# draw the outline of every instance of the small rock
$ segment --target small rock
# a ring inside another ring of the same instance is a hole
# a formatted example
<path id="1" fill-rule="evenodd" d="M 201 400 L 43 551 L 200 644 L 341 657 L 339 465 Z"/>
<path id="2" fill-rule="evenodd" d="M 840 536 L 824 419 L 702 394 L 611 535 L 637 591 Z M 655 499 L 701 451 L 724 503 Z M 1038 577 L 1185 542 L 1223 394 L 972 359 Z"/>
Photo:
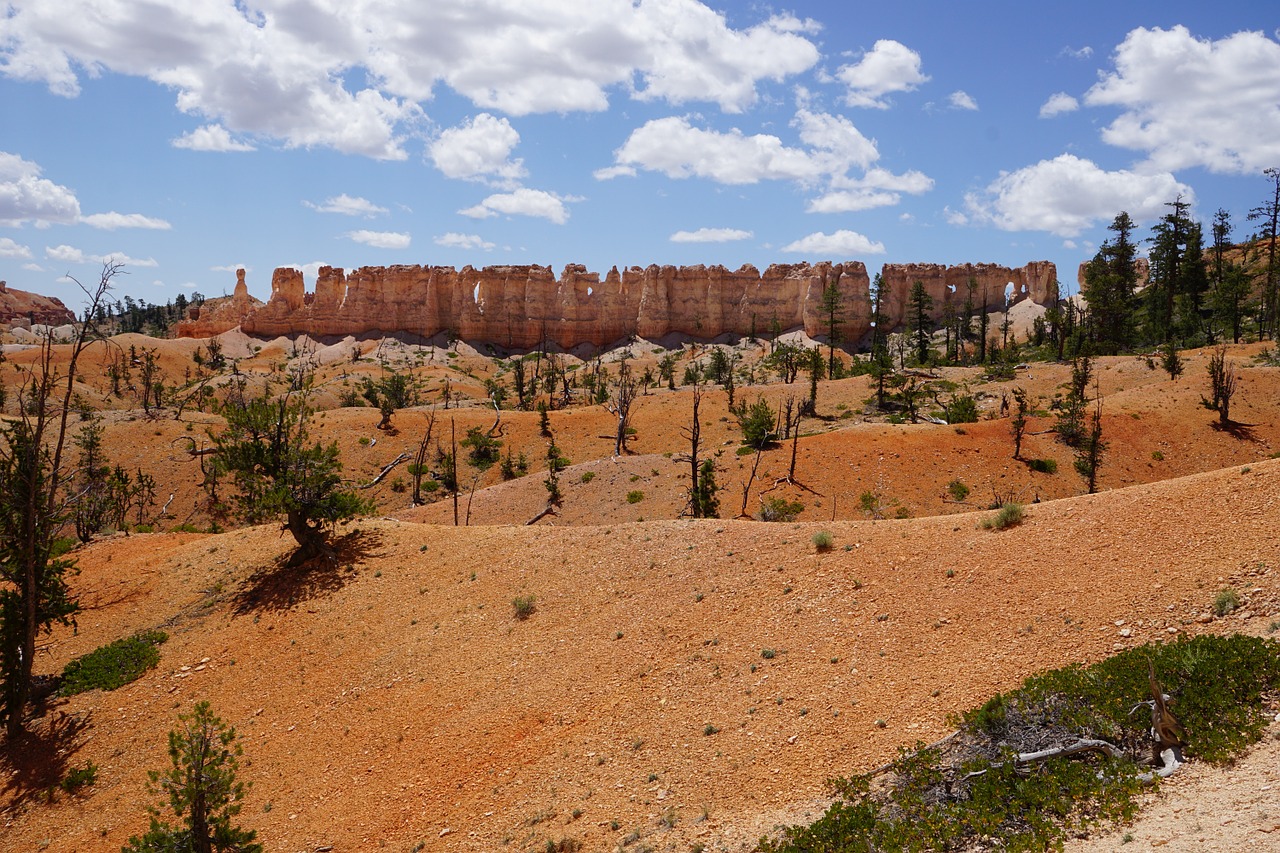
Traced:
<path id="1" fill-rule="evenodd" d="M 445 827 L 439 832 L 439 837 L 444 837 L 448 835 L 452 832 L 451 828 Z"/>

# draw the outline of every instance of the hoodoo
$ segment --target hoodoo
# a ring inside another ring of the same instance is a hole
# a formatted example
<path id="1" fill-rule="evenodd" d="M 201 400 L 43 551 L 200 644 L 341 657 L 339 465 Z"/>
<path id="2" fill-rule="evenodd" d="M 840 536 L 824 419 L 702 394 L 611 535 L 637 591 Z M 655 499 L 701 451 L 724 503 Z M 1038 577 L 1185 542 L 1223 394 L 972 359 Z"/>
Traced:
<path id="1" fill-rule="evenodd" d="M 466 340 L 527 349 L 545 343 L 567 349 L 584 344 L 602 347 L 633 336 L 652 339 L 675 333 L 708 340 L 723 334 L 764 334 L 770 327 L 801 328 L 813 338 L 823 334 L 822 295 L 834 285 L 843 305 L 842 338 L 856 342 L 871 329 L 870 281 L 863 262 L 770 265 L 763 273 L 749 264 L 732 271 L 722 266 L 633 266 L 621 271 L 615 266 L 603 278 L 581 265 L 567 265 L 558 278 L 549 267 L 534 265 L 471 267 L 414 266 L 364 267 L 346 273 L 340 268 L 320 267 L 314 293 L 307 293 L 301 271 L 280 267 L 273 272 L 271 298 L 263 305 L 249 296 L 240 270 L 233 299 L 179 324 L 180 337 L 205 337 L 239 326 L 248 334 L 268 337 L 296 334 L 331 336 L 404 333 L 427 337 L 449 331 Z M 895 327 L 901 323 L 912 284 L 921 280 L 933 299 L 933 313 L 940 318 L 949 304 L 959 307 L 969 298 L 993 311 L 1027 298 L 1044 305 L 1057 298 L 1055 266 L 1042 260 L 1016 269 L 988 264 L 950 266 L 918 264 L 884 266 L 883 310 Z"/>

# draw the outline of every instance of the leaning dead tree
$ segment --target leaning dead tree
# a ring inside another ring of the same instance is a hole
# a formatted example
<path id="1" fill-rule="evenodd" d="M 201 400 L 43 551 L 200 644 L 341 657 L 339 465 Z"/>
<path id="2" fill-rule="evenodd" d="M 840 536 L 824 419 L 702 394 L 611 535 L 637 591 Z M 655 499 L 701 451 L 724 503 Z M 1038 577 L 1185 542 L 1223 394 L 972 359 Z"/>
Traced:
<path id="1" fill-rule="evenodd" d="M 637 395 L 638 384 L 625 360 L 619 364 L 618 377 L 611 400 L 605 404 L 606 410 L 615 415 L 617 419 L 617 424 L 614 438 L 615 442 L 614 457 L 627 454 L 627 442 L 629 437 L 631 409 Z"/>

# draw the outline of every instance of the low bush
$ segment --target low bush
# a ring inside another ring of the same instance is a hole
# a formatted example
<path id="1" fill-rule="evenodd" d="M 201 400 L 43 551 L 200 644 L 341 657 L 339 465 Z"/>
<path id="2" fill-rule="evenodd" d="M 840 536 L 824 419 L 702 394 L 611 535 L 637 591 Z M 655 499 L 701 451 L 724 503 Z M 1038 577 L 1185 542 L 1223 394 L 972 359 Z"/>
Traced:
<path id="1" fill-rule="evenodd" d="M 640 490 L 633 490 L 628 492 L 626 499 L 629 504 L 634 504 L 638 503 L 644 499 L 644 492 Z"/>
<path id="2" fill-rule="evenodd" d="M 1033 471 L 1051 475 L 1057 473 L 1058 467 L 1056 460 L 1050 459 L 1032 459 L 1027 462 L 1028 467 Z"/>
<path id="3" fill-rule="evenodd" d="M 522 621 L 526 620 L 532 616 L 536 609 L 535 596 L 531 595 L 517 596 L 513 601 L 513 609 L 515 618 Z"/>
<path id="4" fill-rule="evenodd" d="M 789 501 L 781 497 L 770 497 L 763 503 L 760 513 L 761 521 L 778 522 L 785 522 L 794 521 L 804 508 L 803 504 L 797 501 Z"/>
<path id="5" fill-rule="evenodd" d="M 812 541 L 815 548 L 818 552 L 827 552 L 831 550 L 833 546 L 833 535 L 828 531 L 820 531 L 813 534 Z"/>
<path id="6" fill-rule="evenodd" d="M 167 640 L 167 634 L 162 631 L 148 631 L 112 642 L 68 663 L 63 669 L 60 695 L 69 696 L 95 689 L 114 690 L 137 679 L 160 662 L 158 646 Z"/>
<path id="7" fill-rule="evenodd" d="M 1220 617 L 1228 615 L 1236 610 L 1240 607 L 1241 601 L 1238 593 L 1233 588 L 1224 588 L 1218 592 L 1214 599 L 1213 608 L 1214 614 Z"/>
<path id="8" fill-rule="evenodd" d="M 870 775 L 834 780 L 838 801 L 812 825 L 785 828 L 779 837 L 762 839 L 757 849 L 763 853 L 974 849 L 1039 850 L 1060 848 L 1064 839 L 1095 825 L 1130 819 L 1137 813 L 1143 767 L 1136 758 L 1150 755 L 1149 714 L 1131 712 L 1134 705 L 1150 695 L 1148 665 L 1153 667 L 1184 730 L 1186 756 L 1214 763 L 1228 763 L 1261 738 L 1271 717 L 1265 699 L 1280 686 L 1280 642 L 1237 635 L 1200 637 L 1128 650 L 1087 668 L 1076 664 L 1029 678 L 1020 686 L 953 720 L 959 731 L 942 747 L 905 749 L 890 767 L 887 785 L 872 791 Z M 1081 739 L 1103 740 L 1122 750 L 1125 757 L 1102 758 L 1093 752 L 1034 763 L 1019 761 L 1016 754 Z"/>
<path id="9" fill-rule="evenodd" d="M 1024 520 L 1025 514 L 1023 506 L 1017 503 L 1004 503 L 994 516 L 988 517 L 982 521 L 982 528 L 987 529 L 1002 530 L 1019 525 Z"/>
<path id="10" fill-rule="evenodd" d="M 68 793 L 74 793 L 81 788 L 95 784 L 98 770 L 97 765 L 90 760 L 83 768 L 71 768 L 59 784 L 62 789 Z"/>

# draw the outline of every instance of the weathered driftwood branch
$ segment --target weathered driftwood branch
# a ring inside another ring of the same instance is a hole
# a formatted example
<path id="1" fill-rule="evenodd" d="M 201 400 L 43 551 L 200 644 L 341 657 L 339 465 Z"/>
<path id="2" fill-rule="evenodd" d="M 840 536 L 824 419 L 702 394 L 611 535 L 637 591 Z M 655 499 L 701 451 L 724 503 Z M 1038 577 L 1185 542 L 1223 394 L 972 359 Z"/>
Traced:
<path id="1" fill-rule="evenodd" d="M 402 452 L 382 469 L 380 473 L 369 483 L 358 486 L 358 488 L 363 489 L 371 488 L 379 483 L 392 470 L 398 465 L 409 458 L 408 452 Z"/>

